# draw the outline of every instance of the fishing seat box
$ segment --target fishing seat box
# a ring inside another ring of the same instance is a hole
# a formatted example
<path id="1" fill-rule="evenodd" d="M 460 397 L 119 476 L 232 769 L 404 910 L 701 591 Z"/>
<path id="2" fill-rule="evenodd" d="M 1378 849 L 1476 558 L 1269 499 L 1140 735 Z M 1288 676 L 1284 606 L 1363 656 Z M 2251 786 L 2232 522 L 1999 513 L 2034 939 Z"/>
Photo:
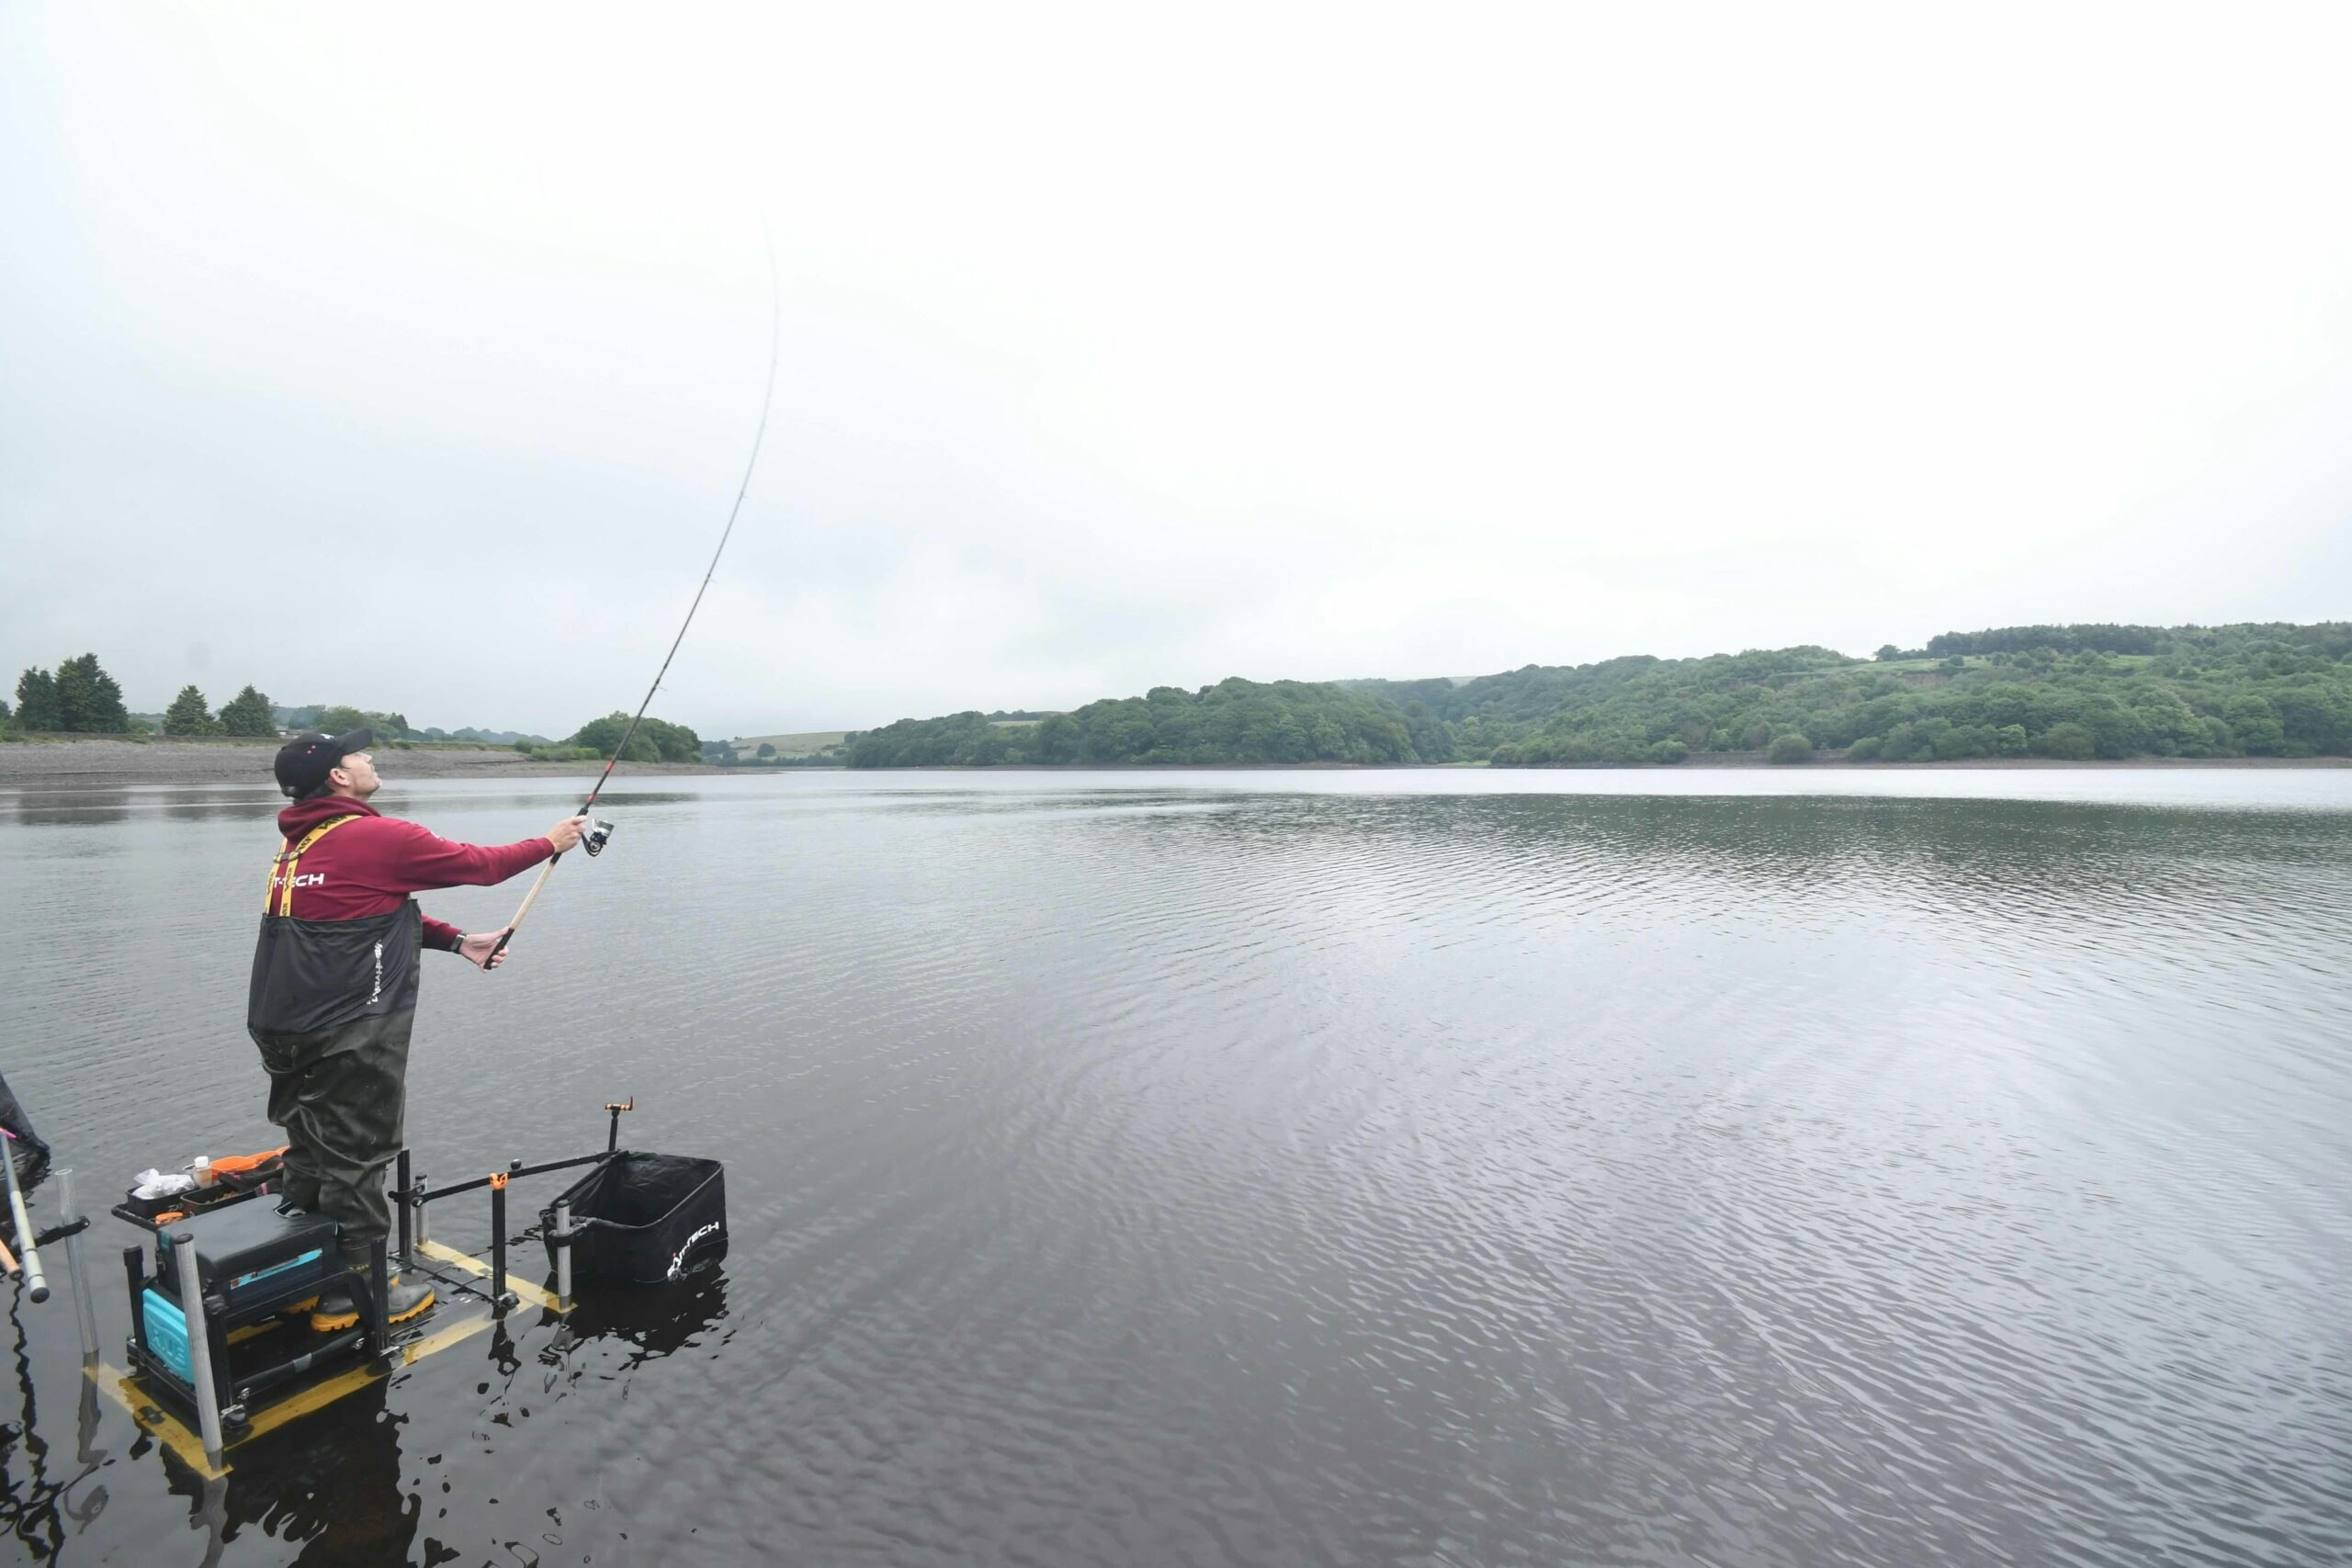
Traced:
<path id="1" fill-rule="evenodd" d="M 290 1302 L 318 1293 L 325 1280 L 344 1270 L 337 1248 L 339 1229 L 334 1221 L 297 1209 L 284 1208 L 266 1198 L 227 1204 L 217 1211 L 174 1222 L 158 1230 L 157 1289 L 172 1303 L 178 1303 L 182 1287 L 178 1272 L 183 1256 L 192 1253 L 204 1295 L 220 1303 L 223 1326 L 233 1327 L 266 1317 Z M 185 1248 L 174 1243 L 182 1234 L 195 1237 Z"/>
<path id="2" fill-rule="evenodd" d="M 573 1280 L 578 1284 L 608 1283 L 650 1284 L 682 1277 L 724 1258 L 727 1248 L 723 1166 L 715 1159 L 622 1150 L 605 1158 L 557 1200 L 571 1203 Z M 551 1269 L 555 1268 L 554 1204 L 541 1211 L 541 1231 Z"/>

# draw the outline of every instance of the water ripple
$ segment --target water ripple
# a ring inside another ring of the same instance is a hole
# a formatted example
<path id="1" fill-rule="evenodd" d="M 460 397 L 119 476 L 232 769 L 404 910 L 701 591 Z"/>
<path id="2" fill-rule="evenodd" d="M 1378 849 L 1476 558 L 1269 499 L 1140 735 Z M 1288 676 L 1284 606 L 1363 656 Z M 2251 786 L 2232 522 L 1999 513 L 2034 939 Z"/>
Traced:
<path id="1" fill-rule="evenodd" d="M 2340 1305 L 2352 1283 L 2352 1082 L 2341 1040 L 2352 987 L 2352 813 L 2117 804 L 2050 784 L 2044 800 L 1573 794 L 1131 775 L 1116 780 L 734 781 L 621 797 L 615 852 L 560 878 L 502 976 L 430 972 L 409 1117 L 422 1162 L 441 1179 L 586 1143 L 601 1100 L 638 1092 L 637 1141 L 727 1158 L 735 1246 L 723 1274 L 687 1297 L 589 1314 L 403 1372 L 382 1421 L 345 1435 L 387 1465 L 239 1471 L 225 1562 L 277 1562 L 362 1525 L 474 1562 L 526 1541 L 547 1560 L 1291 1563 L 2311 1563 L 2352 1556 L 2352 1371 Z M 125 800 L 43 799 L 0 824 L 0 898 L 15 933 L 0 995 L 10 1078 L 85 1168 L 127 1171 L 267 1137 L 238 1009 L 268 803 L 127 792 Z M 413 791 L 407 807 L 449 835 L 492 841 L 536 829 L 561 792 L 473 786 Z M 96 1532 L 128 1557 L 185 1530 L 158 1479 L 123 1476 Z M 512 890 L 459 890 L 426 903 L 473 928 L 499 919 Z"/>

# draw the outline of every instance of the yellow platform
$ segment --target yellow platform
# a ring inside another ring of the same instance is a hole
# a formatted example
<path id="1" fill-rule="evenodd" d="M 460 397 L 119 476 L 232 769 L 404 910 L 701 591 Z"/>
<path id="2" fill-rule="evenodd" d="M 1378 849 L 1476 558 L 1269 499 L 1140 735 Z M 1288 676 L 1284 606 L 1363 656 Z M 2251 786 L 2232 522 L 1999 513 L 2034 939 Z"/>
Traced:
<path id="1" fill-rule="evenodd" d="M 119 1404 L 138 1427 L 204 1479 L 220 1479 L 232 1468 L 225 1461 L 219 1468 L 209 1463 L 200 1436 L 149 1395 L 134 1375 L 101 1359 L 85 1367 L 85 1373 L 104 1393 Z M 227 1447 L 233 1449 L 327 1406 L 390 1375 L 383 1363 L 371 1358 L 250 1412 L 247 1425 Z M 415 1338 L 400 1346 L 400 1367 L 410 1366 L 492 1327 L 497 1315 L 486 1307 L 447 1321 L 432 1323 Z M 418 1242 L 417 1255 L 485 1280 L 492 1272 L 486 1261 L 437 1243 Z M 571 1310 L 542 1288 L 510 1275 L 506 1287 L 521 1301 L 560 1315 Z M 257 1324 L 234 1330 L 229 1337 L 237 1344 L 273 1331 L 301 1332 L 296 1325 Z M 422 1270 L 446 1284 L 461 1284 L 429 1267 Z M 434 1308 L 436 1318 L 451 1310 L 455 1303 L 444 1302 Z"/>

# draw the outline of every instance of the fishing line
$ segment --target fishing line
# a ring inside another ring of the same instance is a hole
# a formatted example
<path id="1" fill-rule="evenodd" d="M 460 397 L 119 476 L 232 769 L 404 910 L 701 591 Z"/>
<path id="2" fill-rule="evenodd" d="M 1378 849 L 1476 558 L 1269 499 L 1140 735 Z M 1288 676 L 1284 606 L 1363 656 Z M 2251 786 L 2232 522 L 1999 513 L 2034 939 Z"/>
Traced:
<path id="1" fill-rule="evenodd" d="M 737 520 L 753 474 L 768 424 L 780 347 L 780 294 L 772 235 L 763 221 L 763 231 L 771 284 L 771 354 L 762 407 L 750 456 L 725 526 L 685 617 L 649 690 L 577 814 L 584 816 L 591 812 L 658 691 L 707 592 Z M 551 856 L 482 965 L 488 970 L 506 948 L 565 852 L 559 851 Z M 610 825 L 597 824 L 598 831 L 583 840 L 592 857 L 600 852 Z"/>

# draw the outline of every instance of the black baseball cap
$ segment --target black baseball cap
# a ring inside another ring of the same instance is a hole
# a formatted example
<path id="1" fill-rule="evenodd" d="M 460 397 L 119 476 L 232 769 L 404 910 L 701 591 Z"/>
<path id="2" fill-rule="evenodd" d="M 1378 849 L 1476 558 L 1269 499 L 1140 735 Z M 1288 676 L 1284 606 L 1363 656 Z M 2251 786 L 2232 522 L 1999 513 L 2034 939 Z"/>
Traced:
<path id="1" fill-rule="evenodd" d="M 277 754 L 274 773 L 283 794 L 299 800 L 325 786 L 329 773 L 345 756 L 371 749 L 374 738 L 370 728 L 362 727 L 335 737 L 306 732 L 287 742 Z"/>

